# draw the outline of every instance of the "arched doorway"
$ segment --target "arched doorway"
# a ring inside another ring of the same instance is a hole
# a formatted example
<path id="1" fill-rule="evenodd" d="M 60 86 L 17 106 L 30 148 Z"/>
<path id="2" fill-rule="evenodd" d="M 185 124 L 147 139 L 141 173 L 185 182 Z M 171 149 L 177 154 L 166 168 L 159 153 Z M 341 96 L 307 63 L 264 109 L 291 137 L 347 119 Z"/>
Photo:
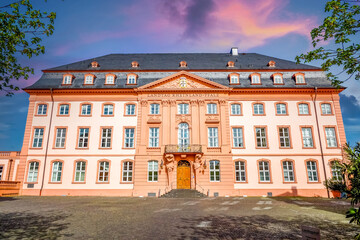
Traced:
<path id="1" fill-rule="evenodd" d="M 180 160 L 178 163 L 177 170 L 177 189 L 190 189 L 191 187 L 191 171 L 190 164 L 188 161 L 184 160 Z"/>

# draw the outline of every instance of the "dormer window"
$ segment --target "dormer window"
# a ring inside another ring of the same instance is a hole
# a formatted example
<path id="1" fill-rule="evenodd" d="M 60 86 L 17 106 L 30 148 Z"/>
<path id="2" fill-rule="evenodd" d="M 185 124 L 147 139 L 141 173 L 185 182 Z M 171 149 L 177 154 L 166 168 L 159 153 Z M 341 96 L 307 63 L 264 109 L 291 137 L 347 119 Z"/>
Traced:
<path id="1" fill-rule="evenodd" d="M 251 84 L 254 85 L 261 85 L 261 83 L 260 74 L 256 73 L 252 73 L 250 77 L 251 77 Z"/>
<path id="2" fill-rule="evenodd" d="M 305 79 L 305 77 L 303 73 L 297 73 L 294 75 L 295 77 L 296 84 L 302 85 L 300 84 L 306 84 Z"/>
<path id="3" fill-rule="evenodd" d="M 227 64 L 227 67 L 234 67 L 235 63 L 233 61 L 229 61 Z"/>
<path id="4" fill-rule="evenodd" d="M 187 65 L 186 61 L 181 61 L 179 64 L 180 67 L 187 67 Z"/>
<path id="5" fill-rule="evenodd" d="M 131 64 L 132 68 L 135 68 L 139 67 L 139 63 L 137 61 L 133 61 Z"/>
<path id="6" fill-rule="evenodd" d="M 239 74 L 235 73 L 233 73 L 229 74 L 230 85 L 231 84 L 240 84 L 239 79 Z"/>
<path id="7" fill-rule="evenodd" d="M 95 61 L 91 62 L 91 67 L 94 68 L 98 68 L 99 67 L 99 63 Z"/>
<path id="8" fill-rule="evenodd" d="M 72 83 L 73 75 L 69 74 L 67 74 L 63 76 L 63 85 L 71 85 Z"/>
<path id="9" fill-rule="evenodd" d="M 116 84 L 115 83 L 115 75 L 113 74 L 106 74 L 105 79 L 105 84 L 110 85 Z"/>
<path id="10" fill-rule="evenodd" d="M 93 85 L 94 83 L 94 75 L 92 74 L 85 74 L 84 85 Z"/>
<path id="11" fill-rule="evenodd" d="M 128 74 L 127 79 L 127 84 L 132 84 L 133 85 L 138 83 L 136 83 L 137 79 L 137 75 L 135 74 Z"/>
<path id="12" fill-rule="evenodd" d="M 275 67 L 275 61 L 271 60 L 270 62 L 269 60 L 268 67 Z"/>
<path id="13" fill-rule="evenodd" d="M 283 81 L 283 79 L 282 74 L 278 73 L 277 74 L 273 74 L 273 81 L 275 85 L 279 85 L 284 84 Z"/>

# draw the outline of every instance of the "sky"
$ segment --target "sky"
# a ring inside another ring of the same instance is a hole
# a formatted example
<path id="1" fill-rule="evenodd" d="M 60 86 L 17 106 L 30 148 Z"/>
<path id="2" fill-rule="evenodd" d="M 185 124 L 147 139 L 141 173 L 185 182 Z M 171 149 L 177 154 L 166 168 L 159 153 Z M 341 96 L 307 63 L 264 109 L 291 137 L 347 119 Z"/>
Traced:
<path id="1" fill-rule="evenodd" d="M 46 2 L 41 0 L 33 1 L 34 7 L 43 11 L 55 11 L 57 15 L 54 34 L 43 41 L 46 51 L 44 55 L 31 58 L 19 57 L 20 62 L 34 68 L 35 72 L 28 80 L 21 80 L 15 83 L 25 88 L 37 81 L 42 74 L 41 70 L 77 61 L 113 53 L 160 53 L 193 52 L 229 52 L 230 48 L 236 46 L 240 52 L 254 52 L 275 57 L 294 61 L 296 55 L 312 50 L 310 34 L 311 29 L 321 24 L 325 15 L 324 10 L 325 0 L 258 0 L 254 1 L 242 0 L 104 0 L 50 0 Z M 0 151 L 17 151 L 21 150 L 27 114 L 28 100 L 29 95 L 21 90 L 11 97 L 0 96 Z M 360 140 L 360 82 L 352 79 L 342 84 L 348 88 L 340 94 L 340 100 L 347 139 L 351 145 Z M 321 62 L 314 62 L 310 65 L 320 66 Z"/>

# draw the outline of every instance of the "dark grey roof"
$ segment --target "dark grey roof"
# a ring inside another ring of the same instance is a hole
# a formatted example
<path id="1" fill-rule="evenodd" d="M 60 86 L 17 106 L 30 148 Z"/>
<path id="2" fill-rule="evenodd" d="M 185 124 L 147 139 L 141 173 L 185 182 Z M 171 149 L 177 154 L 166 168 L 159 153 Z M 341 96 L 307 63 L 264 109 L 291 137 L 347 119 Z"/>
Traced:
<path id="1" fill-rule="evenodd" d="M 154 54 L 111 54 L 89 59 L 52 68 L 45 70 L 77 71 L 75 70 L 92 70 L 91 65 L 91 61 L 97 61 L 101 67 L 95 69 L 97 70 L 131 70 L 131 61 L 137 61 L 139 64 L 139 70 L 170 70 L 179 69 L 179 65 L 180 61 L 186 61 L 189 70 L 200 69 L 207 69 L 212 70 L 227 69 L 227 65 L 228 61 L 235 61 L 235 67 L 230 69 L 282 69 L 286 70 L 293 69 L 301 69 L 305 70 L 314 69 L 320 69 L 320 68 L 304 64 L 296 64 L 295 62 L 272 57 L 254 53 L 241 53 L 236 56 L 224 53 L 164 53 L 160 54 L 156 53 Z M 268 67 L 267 63 L 272 60 L 276 62 L 276 67 Z"/>

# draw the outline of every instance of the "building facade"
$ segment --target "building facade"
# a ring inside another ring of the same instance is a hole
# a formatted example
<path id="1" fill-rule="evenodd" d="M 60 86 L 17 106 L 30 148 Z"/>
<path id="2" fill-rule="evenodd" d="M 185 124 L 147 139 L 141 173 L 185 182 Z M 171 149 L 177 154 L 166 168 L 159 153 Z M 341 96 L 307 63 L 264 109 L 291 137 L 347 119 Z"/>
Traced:
<path id="1" fill-rule="evenodd" d="M 274 196 L 328 196 L 322 181 L 339 173 L 330 163 L 342 160 L 342 146 L 346 141 L 339 101 L 339 92 L 343 90 L 332 87 L 323 71 L 319 68 L 252 53 L 239 53 L 236 47 L 230 53 L 188 54 L 113 54 L 44 70 L 42 76 L 36 83 L 25 90 L 30 96 L 30 100 L 23 145 L 19 163 L 16 167 L 16 179 L 21 181 L 21 195 L 95 195 L 118 196 L 159 196 L 173 189 L 195 189 L 211 196 L 241 195 L 256 196 L 270 194 Z"/>

